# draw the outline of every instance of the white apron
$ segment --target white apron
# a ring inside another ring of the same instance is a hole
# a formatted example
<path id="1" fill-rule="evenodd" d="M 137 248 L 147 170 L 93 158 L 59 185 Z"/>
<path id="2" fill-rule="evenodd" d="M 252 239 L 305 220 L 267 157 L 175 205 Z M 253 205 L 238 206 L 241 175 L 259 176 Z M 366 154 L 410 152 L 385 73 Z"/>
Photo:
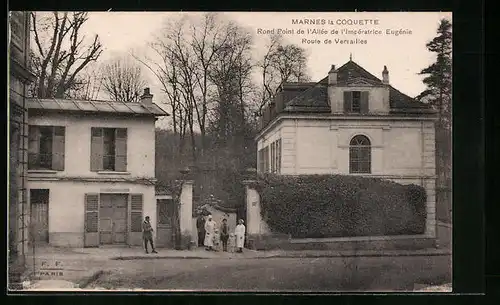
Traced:
<path id="1" fill-rule="evenodd" d="M 245 237 L 245 226 L 242 224 L 238 224 L 235 229 L 236 245 L 237 248 L 242 248 L 244 247 Z"/>
<path id="2" fill-rule="evenodd" d="M 205 224 L 205 230 L 206 232 L 204 241 L 204 245 L 207 247 L 213 247 L 214 245 L 214 239 L 215 227 L 216 223 L 212 220 L 213 221 L 207 221 Z"/>

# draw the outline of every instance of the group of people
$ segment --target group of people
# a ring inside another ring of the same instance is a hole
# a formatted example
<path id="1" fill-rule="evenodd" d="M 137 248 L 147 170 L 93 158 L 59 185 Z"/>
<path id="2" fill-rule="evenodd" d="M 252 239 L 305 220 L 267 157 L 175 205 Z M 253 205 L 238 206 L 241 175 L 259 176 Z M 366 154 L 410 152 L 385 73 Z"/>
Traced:
<path id="1" fill-rule="evenodd" d="M 226 218 L 223 219 L 220 228 L 217 228 L 217 223 L 213 219 L 212 215 L 209 215 L 205 218 L 200 212 L 197 220 L 198 242 L 199 248 L 204 246 L 207 251 L 214 251 L 218 240 L 220 240 L 222 244 L 222 250 L 226 253 L 228 250 L 228 243 L 230 236 L 230 229 Z M 243 219 L 239 219 L 238 224 L 235 228 L 234 232 L 236 252 L 242 253 L 245 240 L 245 228 Z"/>
<path id="2" fill-rule="evenodd" d="M 219 239 L 222 243 L 224 253 L 228 251 L 228 242 L 230 235 L 230 229 L 225 218 L 223 220 L 220 229 L 220 233 L 215 221 L 213 219 L 212 215 L 208 215 L 206 222 L 204 216 L 200 213 L 197 219 L 198 241 L 198 246 L 205 246 L 207 251 L 215 251 L 215 245 Z M 151 253 L 157 253 L 154 246 L 153 237 L 153 229 L 150 223 L 150 217 L 146 216 L 142 225 L 143 237 L 145 252 L 149 254 L 148 247 L 148 243 L 151 247 L 152 251 Z M 237 227 L 236 225 L 234 232 L 236 252 L 242 253 L 245 240 L 245 228 L 243 219 L 239 219 Z"/>

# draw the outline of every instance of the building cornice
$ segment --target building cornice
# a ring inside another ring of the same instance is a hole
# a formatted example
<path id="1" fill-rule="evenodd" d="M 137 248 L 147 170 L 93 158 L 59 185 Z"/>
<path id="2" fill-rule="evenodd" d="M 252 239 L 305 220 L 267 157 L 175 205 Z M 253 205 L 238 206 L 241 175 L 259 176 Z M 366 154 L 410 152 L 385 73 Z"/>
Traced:
<path id="1" fill-rule="evenodd" d="M 11 73 L 20 79 L 25 83 L 33 82 L 35 80 L 36 76 L 26 67 L 21 64 L 11 56 L 10 61 L 10 65 L 9 69 Z"/>
<path id="2" fill-rule="evenodd" d="M 329 113 L 327 114 L 296 114 L 280 113 L 269 123 L 268 123 L 266 127 L 259 131 L 255 139 L 257 141 L 272 129 L 276 125 L 281 121 L 286 120 L 311 120 L 334 121 L 434 121 L 437 119 L 433 116 L 409 116 L 387 115 L 356 115 L 334 114 Z"/>
<path id="3" fill-rule="evenodd" d="M 40 174 L 28 173 L 28 181 L 61 181 L 84 182 L 107 183 L 130 183 L 134 184 L 155 185 L 157 180 L 156 178 L 152 177 L 97 177 L 75 176 L 57 176 L 49 173 L 45 174 Z"/>

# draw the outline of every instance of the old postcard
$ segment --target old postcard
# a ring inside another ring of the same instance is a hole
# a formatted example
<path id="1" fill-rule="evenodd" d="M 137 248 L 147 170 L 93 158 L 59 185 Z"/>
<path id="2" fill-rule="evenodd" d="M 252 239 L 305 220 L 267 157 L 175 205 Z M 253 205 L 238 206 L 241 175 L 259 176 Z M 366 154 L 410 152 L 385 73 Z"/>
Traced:
<path id="1" fill-rule="evenodd" d="M 14 12 L 9 13 L 9 198 L 8 267 L 10 291 L 139 291 L 380 292 L 451 291 L 451 143 L 452 15 L 445 12 L 341 12 Z"/>

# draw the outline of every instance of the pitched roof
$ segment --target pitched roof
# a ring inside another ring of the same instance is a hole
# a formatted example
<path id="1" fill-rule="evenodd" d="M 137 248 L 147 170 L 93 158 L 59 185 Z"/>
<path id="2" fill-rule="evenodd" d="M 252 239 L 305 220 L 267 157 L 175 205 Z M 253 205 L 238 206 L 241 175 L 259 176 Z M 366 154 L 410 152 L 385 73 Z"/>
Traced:
<path id="1" fill-rule="evenodd" d="M 148 105 L 143 103 L 129 103 L 113 101 L 89 100 L 91 101 L 84 100 L 62 99 L 44 99 L 32 98 L 27 100 L 27 108 L 33 110 L 41 110 L 71 112 L 109 113 L 122 114 L 150 115 L 157 116 L 168 116 L 169 114 L 155 104 Z"/>
<path id="2" fill-rule="evenodd" d="M 285 99 L 285 111 L 290 111 L 313 112 L 318 113 L 329 112 L 329 107 L 327 90 L 328 82 L 328 76 L 315 83 L 285 83 L 282 88 L 285 92 L 290 88 L 302 88 L 302 92 L 294 95 L 288 102 Z M 345 85 L 356 79 L 361 79 L 366 82 L 376 85 L 384 85 L 381 80 L 351 60 L 337 69 L 337 84 L 341 85 Z M 391 112 L 403 112 L 411 111 L 416 109 L 421 110 L 430 109 L 429 105 L 418 101 L 401 92 L 393 87 L 389 85 L 389 96 Z M 304 87 L 310 88 L 304 91 Z"/>

